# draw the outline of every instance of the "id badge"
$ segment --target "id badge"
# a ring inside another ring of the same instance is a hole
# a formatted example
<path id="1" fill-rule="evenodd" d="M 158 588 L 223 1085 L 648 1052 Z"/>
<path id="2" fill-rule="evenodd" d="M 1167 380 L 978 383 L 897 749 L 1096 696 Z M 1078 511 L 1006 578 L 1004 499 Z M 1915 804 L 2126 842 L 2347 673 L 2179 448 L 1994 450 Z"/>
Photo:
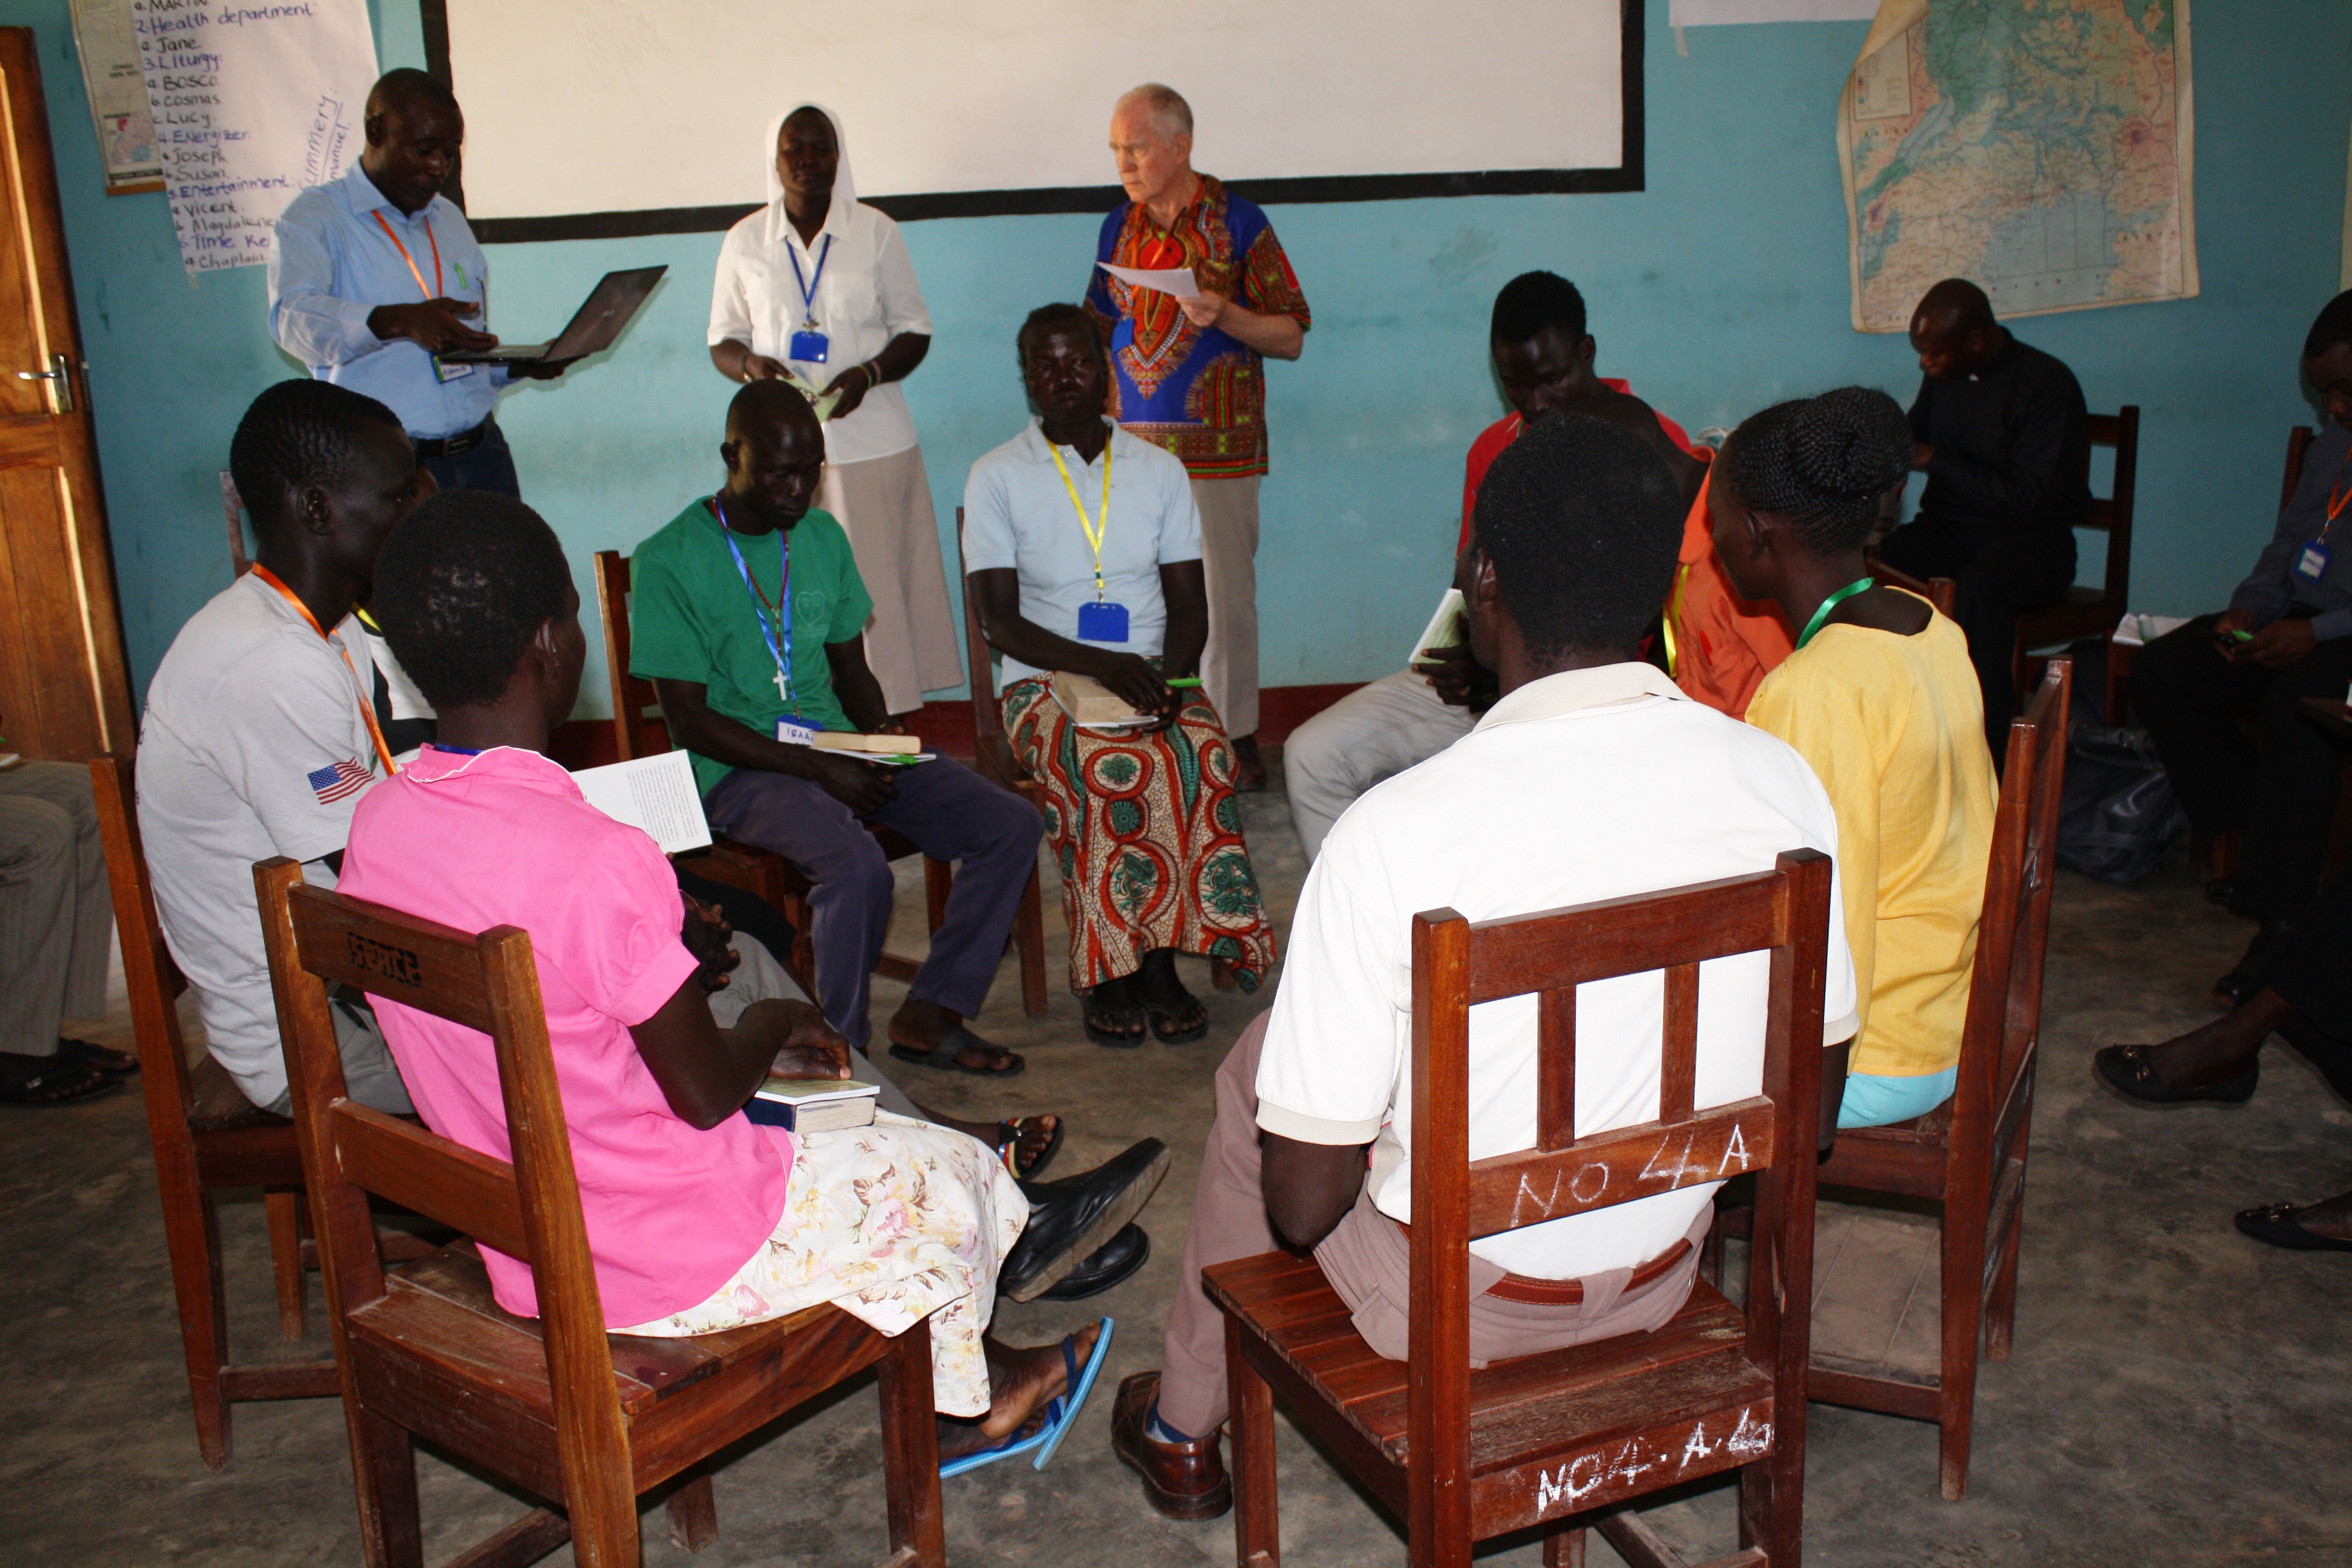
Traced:
<path id="1" fill-rule="evenodd" d="M 1112 602 L 1097 601 L 1080 605 L 1077 618 L 1077 640 L 1123 644 L 1129 640 L 1129 612 L 1125 605 Z"/>
<path id="2" fill-rule="evenodd" d="M 776 739 L 781 742 L 812 746 L 816 731 L 814 727 L 788 718 L 779 718 L 776 724 Z"/>
<path id="3" fill-rule="evenodd" d="M 432 364 L 437 382 L 446 383 L 471 375 L 478 367 L 472 363 L 447 363 L 436 355 L 432 357 Z"/>
<path id="4" fill-rule="evenodd" d="M 2294 577 L 2308 584 L 2317 584 L 2326 572 L 2331 557 L 2331 551 L 2326 544 L 2315 541 L 2302 549 L 2294 570 Z"/>
<path id="5" fill-rule="evenodd" d="M 822 364 L 827 363 L 829 352 L 829 336 L 824 332 L 804 329 L 793 333 L 789 342 L 786 358 L 792 361 Z"/>

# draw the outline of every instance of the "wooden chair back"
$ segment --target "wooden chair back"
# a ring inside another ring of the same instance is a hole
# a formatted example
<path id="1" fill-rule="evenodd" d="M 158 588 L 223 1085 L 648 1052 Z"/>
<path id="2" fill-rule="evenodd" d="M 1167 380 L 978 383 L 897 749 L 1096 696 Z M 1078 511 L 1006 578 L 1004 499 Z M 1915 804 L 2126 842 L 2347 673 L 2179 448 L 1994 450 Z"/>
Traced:
<path id="1" fill-rule="evenodd" d="M 240 1364 L 230 1362 L 226 1298 L 214 1189 L 233 1185 L 263 1187 L 282 1339 L 299 1340 L 305 1331 L 299 1153 L 291 1122 L 250 1105 L 226 1071 L 207 1055 L 193 1069 L 175 1001 L 188 989 L 164 939 L 137 817 L 134 763 L 110 753 L 89 763 L 133 1028 L 200 1455 L 207 1468 L 223 1469 L 232 1456 L 231 1403 L 256 1398 L 322 1397 L 334 1392 L 333 1367 L 320 1362 Z"/>
<path id="2" fill-rule="evenodd" d="M 984 758 L 1003 737 L 1002 714 L 997 699 L 992 652 L 986 639 L 976 593 L 963 566 L 964 552 L 965 508 L 956 508 L 957 556 L 954 565 L 963 604 L 966 655 L 970 679 L 976 755 Z"/>
<path id="3" fill-rule="evenodd" d="M 2025 711 L 2010 728 L 1962 1045 L 1959 1078 L 1955 1086 L 1951 1140 L 1956 1153 L 1979 1144 L 1990 1152 L 1990 1171 L 2000 1171 L 2024 1113 L 2038 1041 L 2072 685 L 2072 659 L 2052 658 Z"/>
<path id="4" fill-rule="evenodd" d="M 629 674 L 631 643 L 629 616 L 630 560 L 616 551 L 605 550 L 594 553 L 593 566 L 599 614 L 605 644 L 609 691 L 613 709 L 617 761 L 628 761 L 669 751 L 670 744 L 653 682 Z"/>
<path id="5" fill-rule="evenodd" d="M 310 1173 L 319 1248 L 338 1351 L 349 1388 L 348 1315 L 386 1295 L 368 1215 L 371 1194 L 395 1202 L 530 1265 L 537 1294 L 564 1489 L 575 1536 L 590 1541 L 635 1532 L 627 1438 L 588 1244 L 530 937 L 516 926 L 471 934 L 302 884 L 299 864 L 280 857 L 257 865 L 255 873 L 305 1166 Z M 327 990 L 340 983 L 488 1035 L 496 1058 L 513 1159 L 503 1162 L 347 1099 Z"/>
<path id="6" fill-rule="evenodd" d="M 1465 1563 L 1474 1533 L 1470 1443 L 1467 1243 L 1474 1239 L 1747 1173 L 1758 1173 L 1758 1207 L 1747 1314 L 1748 1358 L 1793 1396 L 1778 1405 L 1779 1440 L 1801 1452 L 1813 1229 L 1813 1184 L 1831 860 L 1815 850 L 1784 853 L 1772 871 L 1529 916 L 1473 923 L 1449 909 L 1416 915 L 1413 925 L 1412 1112 L 1410 1347 L 1409 1525 L 1415 1545 L 1460 1542 Z M 1663 969 L 1662 1099 L 1655 1121 L 1580 1137 L 1576 1135 L 1576 987 L 1582 983 Z M 1538 998 L 1538 1146 L 1472 1163 L 1468 1151 L 1469 1008 L 1482 1003 L 1532 994 Z M 1769 994 L 1761 1095 L 1706 1110 L 1694 1106 L 1701 962 L 1769 950 Z"/>
<path id="7" fill-rule="evenodd" d="M 1897 587 L 1929 601 L 1935 609 L 1948 618 L 1954 618 L 1957 589 L 1956 580 L 1948 577 L 1933 577 L 1923 581 L 1877 560 L 1868 562 L 1874 577 L 1881 585 Z"/>
<path id="8" fill-rule="evenodd" d="M 2111 448 L 2115 454 L 2110 494 L 2093 499 L 2091 514 L 2083 526 L 2106 532 L 2108 537 L 2105 577 L 2099 597 L 2103 604 L 2112 604 L 2119 619 L 2127 601 L 2133 521 L 2136 500 L 2136 477 L 2140 411 L 2138 405 L 2126 405 L 2114 416 L 2094 414 L 2087 416 L 2088 447 Z"/>
<path id="9" fill-rule="evenodd" d="M 185 1041 L 174 1001 L 188 988 L 164 939 L 143 852 L 143 843 L 136 815 L 134 764 L 131 759 L 110 754 L 91 760 L 89 766 L 117 921 L 118 937 L 149 1114 L 151 1133 L 158 1149 L 189 1141 L 188 1121 L 195 1108 Z"/>

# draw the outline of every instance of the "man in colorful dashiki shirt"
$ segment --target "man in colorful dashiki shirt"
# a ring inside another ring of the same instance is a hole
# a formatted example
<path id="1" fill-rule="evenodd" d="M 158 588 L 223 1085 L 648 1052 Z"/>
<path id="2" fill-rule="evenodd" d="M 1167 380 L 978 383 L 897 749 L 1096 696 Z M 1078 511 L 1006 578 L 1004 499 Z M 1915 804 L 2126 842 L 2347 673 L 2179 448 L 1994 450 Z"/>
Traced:
<path id="1" fill-rule="evenodd" d="M 1125 429 L 1166 447 L 1185 464 L 1201 513 L 1210 625 L 1202 668 L 1204 689 L 1234 742 L 1237 789 L 1263 789 L 1265 774 L 1254 735 L 1259 721 L 1255 558 L 1258 531 L 1258 485 L 1267 468 L 1263 358 L 1297 359 L 1310 321 L 1309 309 L 1279 242 L 1262 210 L 1191 167 L 1192 118 L 1186 101 L 1169 87 L 1148 83 L 1121 97 L 1114 114 L 1109 140 L 1129 202 L 1107 216 L 1098 239 L 1097 262 L 1145 270 L 1189 268 L 1200 291 L 1195 299 L 1133 286 L 1097 268 L 1086 299 L 1109 338 L 1115 369 L 1112 414 Z"/>

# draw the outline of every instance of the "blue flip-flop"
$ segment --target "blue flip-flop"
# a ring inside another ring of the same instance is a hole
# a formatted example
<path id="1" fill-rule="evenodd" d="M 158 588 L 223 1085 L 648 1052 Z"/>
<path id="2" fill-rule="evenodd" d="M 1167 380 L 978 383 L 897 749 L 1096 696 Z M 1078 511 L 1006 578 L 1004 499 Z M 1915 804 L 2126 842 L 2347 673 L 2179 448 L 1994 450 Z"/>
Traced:
<path id="1" fill-rule="evenodd" d="M 1114 1319 L 1101 1318 L 1097 1342 L 1085 1368 L 1079 1369 L 1066 1338 L 1061 1346 L 1071 1384 L 1066 1394 L 1055 1396 L 1042 1407 L 1043 1419 L 1037 1429 L 1024 1436 L 1017 1431 L 1002 1443 L 942 1462 L 940 1472 L 943 1480 L 1007 1458 L 1042 1448 L 1034 1466 L 1042 1469 L 1076 1418 L 1102 1365 L 1114 1326 Z"/>
<path id="2" fill-rule="evenodd" d="M 1046 1438 L 1033 1461 L 1033 1468 L 1041 1471 L 1054 1456 L 1062 1438 L 1075 1424 L 1104 1364 L 1115 1329 L 1115 1320 L 1108 1316 L 1098 1320 L 1099 1333 L 1084 1369 L 1078 1368 L 1066 1339 L 1062 1343 L 1069 1387 L 1057 1400 L 1067 1405 L 1057 1419 L 1048 1419 Z"/>

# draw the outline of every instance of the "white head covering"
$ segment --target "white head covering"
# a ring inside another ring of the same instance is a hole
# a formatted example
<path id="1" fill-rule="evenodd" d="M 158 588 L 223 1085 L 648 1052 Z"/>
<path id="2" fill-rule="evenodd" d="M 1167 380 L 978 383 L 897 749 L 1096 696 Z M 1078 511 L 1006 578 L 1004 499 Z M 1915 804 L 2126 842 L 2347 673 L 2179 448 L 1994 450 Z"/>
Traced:
<path id="1" fill-rule="evenodd" d="M 777 143 L 785 121 L 803 109 L 814 108 L 825 116 L 835 136 L 839 158 L 825 226 L 845 234 L 857 199 L 842 123 L 835 113 L 822 104 L 807 102 L 795 105 L 774 118 L 769 124 L 765 142 L 764 174 L 769 199 L 765 234 L 768 243 L 780 242 L 789 227 L 784 187 L 777 168 Z"/>

